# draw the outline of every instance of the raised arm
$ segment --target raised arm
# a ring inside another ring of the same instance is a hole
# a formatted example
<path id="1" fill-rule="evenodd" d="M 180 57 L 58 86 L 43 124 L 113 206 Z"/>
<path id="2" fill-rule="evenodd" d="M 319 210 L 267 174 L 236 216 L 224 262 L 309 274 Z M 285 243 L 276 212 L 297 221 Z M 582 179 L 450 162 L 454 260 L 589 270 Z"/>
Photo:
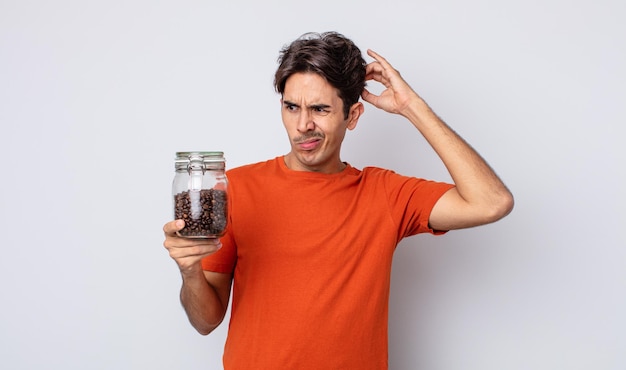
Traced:
<path id="1" fill-rule="evenodd" d="M 166 223 L 163 228 L 165 236 L 164 246 L 168 249 L 170 255 L 176 262 L 180 270 L 182 278 L 182 285 L 180 295 L 181 302 L 193 327 L 201 334 L 206 335 L 213 331 L 222 321 L 226 312 L 230 296 L 230 290 L 232 282 L 232 274 L 225 274 L 206 271 L 202 270 L 201 261 L 204 257 L 214 253 L 221 247 L 219 239 L 189 239 L 178 237 L 175 232 L 182 229 L 184 225 L 182 219 Z"/>
<path id="2" fill-rule="evenodd" d="M 378 95 L 372 94 L 366 88 L 362 95 L 362 99 L 383 110 L 404 116 L 417 128 L 439 156 L 452 177 L 455 187 L 442 196 L 433 209 L 429 221 L 432 228 L 439 230 L 449 230 L 477 226 L 497 221 L 512 211 L 514 201 L 511 193 L 483 158 L 466 142 L 438 117 L 421 97 L 407 84 L 401 76 L 383 57 L 368 49 L 368 54 L 376 60 L 367 66 L 366 80 L 374 80 L 384 85 L 386 89 Z"/>

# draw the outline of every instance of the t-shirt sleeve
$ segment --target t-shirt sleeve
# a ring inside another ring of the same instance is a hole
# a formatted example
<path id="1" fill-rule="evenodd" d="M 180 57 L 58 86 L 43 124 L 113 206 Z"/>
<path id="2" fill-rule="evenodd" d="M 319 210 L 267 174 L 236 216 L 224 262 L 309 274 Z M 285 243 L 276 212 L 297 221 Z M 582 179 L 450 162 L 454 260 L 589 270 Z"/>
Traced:
<path id="1" fill-rule="evenodd" d="M 454 184 L 429 180 L 413 177 L 402 176 L 390 171 L 387 175 L 386 186 L 390 203 L 390 211 L 394 220 L 398 223 L 399 239 L 409 236 L 421 233 L 428 233 L 438 235 L 447 232 L 446 230 L 434 230 L 429 225 L 430 214 L 436 203 L 444 193 L 454 187 Z"/>

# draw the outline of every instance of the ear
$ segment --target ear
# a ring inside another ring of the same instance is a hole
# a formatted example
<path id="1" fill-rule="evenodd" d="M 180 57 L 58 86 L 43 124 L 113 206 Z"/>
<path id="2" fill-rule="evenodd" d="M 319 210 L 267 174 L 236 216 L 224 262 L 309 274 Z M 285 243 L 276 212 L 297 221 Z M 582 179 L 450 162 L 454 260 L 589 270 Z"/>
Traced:
<path id="1" fill-rule="evenodd" d="M 348 118 L 347 129 L 352 130 L 357 126 L 358 120 L 363 113 L 364 111 L 364 107 L 362 103 L 360 102 L 356 102 L 350 109 Z"/>

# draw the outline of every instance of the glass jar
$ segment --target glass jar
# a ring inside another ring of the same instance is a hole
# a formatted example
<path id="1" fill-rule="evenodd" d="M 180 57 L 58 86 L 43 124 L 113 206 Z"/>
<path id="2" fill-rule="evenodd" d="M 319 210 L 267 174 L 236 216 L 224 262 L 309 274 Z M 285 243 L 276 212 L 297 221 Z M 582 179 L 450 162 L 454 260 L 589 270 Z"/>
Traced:
<path id="1" fill-rule="evenodd" d="M 223 235 L 227 226 L 228 208 L 228 182 L 225 173 L 225 160 L 223 152 L 215 151 L 213 152 L 176 152 L 175 167 L 175 174 L 172 187 L 174 218 L 184 220 L 186 226 L 176 233 L 180 236 L 190 238 L 216 238 Z"/>

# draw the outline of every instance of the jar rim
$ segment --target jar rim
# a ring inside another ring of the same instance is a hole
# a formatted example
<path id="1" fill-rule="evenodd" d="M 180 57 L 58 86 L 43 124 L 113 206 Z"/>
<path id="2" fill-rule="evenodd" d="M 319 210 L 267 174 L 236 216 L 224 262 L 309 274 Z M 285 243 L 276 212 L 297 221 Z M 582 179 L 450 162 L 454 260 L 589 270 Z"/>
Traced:
<path id="1" fill-rule="evenodd" d="M 179 157 L 188 157 L 192 155 L 209 156 L 223 156 L 224 152 L 222 151 L 184 151 L 180 152 L 176 152 L 176 156 Z"/>

